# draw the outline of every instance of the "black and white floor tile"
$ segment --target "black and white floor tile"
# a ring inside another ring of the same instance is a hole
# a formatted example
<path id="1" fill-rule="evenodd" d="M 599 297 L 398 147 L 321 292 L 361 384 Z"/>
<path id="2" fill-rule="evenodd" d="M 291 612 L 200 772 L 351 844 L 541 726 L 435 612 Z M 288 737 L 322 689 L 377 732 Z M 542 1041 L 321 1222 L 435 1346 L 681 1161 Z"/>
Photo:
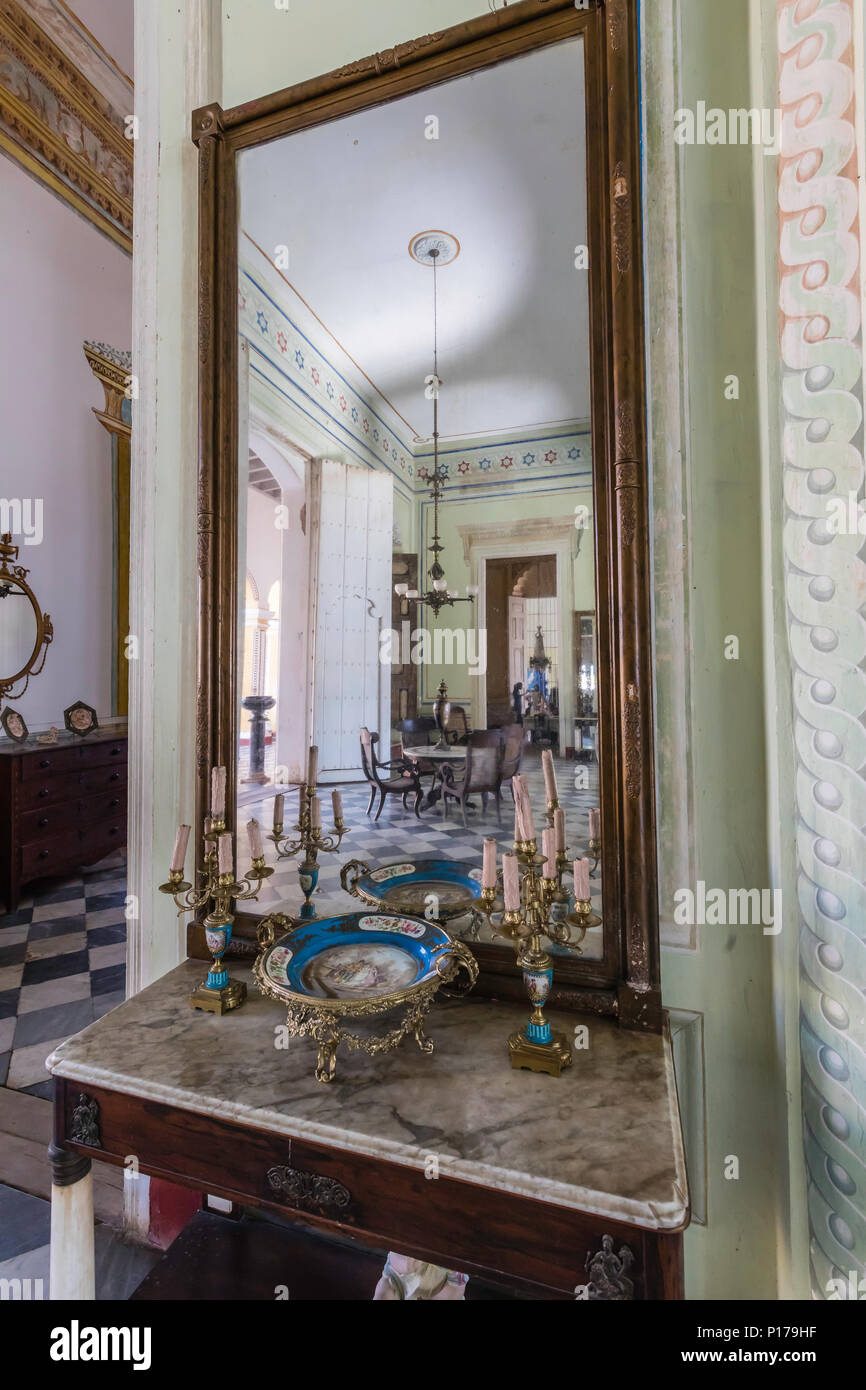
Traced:
<path id="1" fill-rule="evenodd" d="M 126 926 L 126 871 L 121 855 L 76 875 L 37 884 L 15 912 L 0 915 L 0 1085 L 50 1099 L 53 1087 L 43 1064 L 57 1043 L 76 1033 L 122 1001 L 125 996 Z"/>

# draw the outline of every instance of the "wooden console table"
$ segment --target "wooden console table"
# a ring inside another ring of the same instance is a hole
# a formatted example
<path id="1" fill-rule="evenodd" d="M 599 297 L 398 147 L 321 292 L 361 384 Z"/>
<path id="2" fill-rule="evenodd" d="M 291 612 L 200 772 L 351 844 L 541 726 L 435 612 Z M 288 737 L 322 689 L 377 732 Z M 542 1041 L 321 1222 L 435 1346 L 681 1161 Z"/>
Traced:
<path id="1" fill-rule="evenodd" d="M 232 969 L 249 983 L 248 1001 L 240 1011 L 223 1017 L 192 1011 L 186 997 L 202 977 L 202 965 L 190 960 L 59 1047 L 47 1061 L 56 1086 L 52 1205 L 51 1298 L 93 1298 L 91 1157 L 121 1165 L 134 1157 L 140 1171 L 241 1203 L 269 1208 L 375 1248 L 414 1256 L 533 1295 L 555 1299 L 677 1299 L 682 1297 L 682 1231 L 688 1223 L 687 1185 L 670 1045 L 665 1037 L 621 1030 L 606 1019 L 559 1014 L 559 1027 L 587 1024 L 590 1044 L 559 1079 L 510 1068 L 505 1039 L 526 1013 L 523 1007 L 470 998 L 436 1005 L 428 1021 L 436 1052 L 425 1058 L 408 1039 L 395 1052 L 377 1059 L 340 1049 L 336 1082 L 326 1086 L 314 1080 L 315 1045 L 299 1038 L 279 1048 L 283 1010 L 259 995 L 246 970 Z"/>

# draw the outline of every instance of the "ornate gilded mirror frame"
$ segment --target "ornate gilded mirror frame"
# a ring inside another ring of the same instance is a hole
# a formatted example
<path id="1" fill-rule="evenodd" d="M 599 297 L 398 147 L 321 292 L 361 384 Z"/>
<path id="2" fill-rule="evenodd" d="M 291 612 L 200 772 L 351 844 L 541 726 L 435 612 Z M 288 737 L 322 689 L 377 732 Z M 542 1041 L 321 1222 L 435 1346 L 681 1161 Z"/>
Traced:
<path id="1" fill-rule="evenodd" d="M 639 121 L 639 37 L 637 0 L 523 0 L 517 4 L 359 60 L 322 76 L 228 110 L 212 104 L 193 113 L 192 136 L 199 149 L 199 393 L 198 564 L 200 595 L 196 761 L 198 827 L 207 811 L 210 771 L 217 764 L 228 768 L 228 805 L 233 805 L 236 768 L 238 341 L 236 314 L 238 286 L 238 216 L 237 155 L 244 149 L 414 92 L 576 35 L 584 37 L 587 84 L 587 139 L 592 407 L 600 689 L 599 716 L 604 735 L 600 790 L 603 831 L 604 952 L 599 962 L 558 956 L 553 1004 L 615 1016 L 623 1025 L 657 1030 L 661 1027 L 654 788 L 650 582 L 645 406 Z M 502 997 L 523 997 L 511 947 L 474 945 L 482 971 L 478 989 Z M 256 918 L 238 915 L 233 946 L 252 955 Z M 205 956 L 202 927 L 190 926 L 190 953 Z"/>
<path id="2" fill-rule="evenodd" d="M 13 544 L 11 534 L 6 532 L 0 538 L 0 602 L 6 602 L 17 592 L 28 600 L 34 613 L 35 625 L 34 647 L 27 661 L 17 673 L 9 676 L 0 671 L 0 696 L 18 701 L 25 692 L 31 677 L 39 674 L 44 666 L 48 648 L 54 637 L 52 621 L 49 615 L 43 613 L 34 593 L 27 581 L 28 569 L 14 562 L 18 559 L 19 548 Z M 19 691 L 15 689 L 19 681 L 24 681 Z"/>

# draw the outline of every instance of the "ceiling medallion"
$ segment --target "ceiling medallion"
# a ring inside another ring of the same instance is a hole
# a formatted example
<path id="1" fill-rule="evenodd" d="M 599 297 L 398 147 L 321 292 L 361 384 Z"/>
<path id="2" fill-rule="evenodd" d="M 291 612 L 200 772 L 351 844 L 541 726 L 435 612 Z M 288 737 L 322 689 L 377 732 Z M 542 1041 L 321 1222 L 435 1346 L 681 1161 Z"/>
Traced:
<path id="1" fill-rule="evenodd" d="M 414 235 L 409 244 L 409 252 L 413 259 L 419 263 L 428 266 L 435 265 L 440 268 L 453 262 L 460 253 L 460 244 L 455 236 L 440 230 L 430 230 Z"/>

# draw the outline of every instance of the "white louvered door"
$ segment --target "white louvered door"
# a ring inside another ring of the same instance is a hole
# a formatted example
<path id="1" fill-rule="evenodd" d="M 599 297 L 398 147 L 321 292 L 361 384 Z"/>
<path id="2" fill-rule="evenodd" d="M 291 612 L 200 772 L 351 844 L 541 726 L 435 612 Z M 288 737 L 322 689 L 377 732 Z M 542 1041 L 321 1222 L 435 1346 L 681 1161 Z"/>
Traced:
<path id="1" fill-rule="evenodd" d="M 311 593 L 315 596 L 311 624 L 315 637 L 312 700 L 312 741 L 318 744 L 320 776 L 326 781 L 361 779 L 359 735 L 362 724 L 381 734 L 380 755 L 387 759 L 390 740 L 390 669 L 379 662 L 379 630 L 390 626 L 393 517 L 393 484 L 389 475 L 325 459 L 312 462 Z"/>

